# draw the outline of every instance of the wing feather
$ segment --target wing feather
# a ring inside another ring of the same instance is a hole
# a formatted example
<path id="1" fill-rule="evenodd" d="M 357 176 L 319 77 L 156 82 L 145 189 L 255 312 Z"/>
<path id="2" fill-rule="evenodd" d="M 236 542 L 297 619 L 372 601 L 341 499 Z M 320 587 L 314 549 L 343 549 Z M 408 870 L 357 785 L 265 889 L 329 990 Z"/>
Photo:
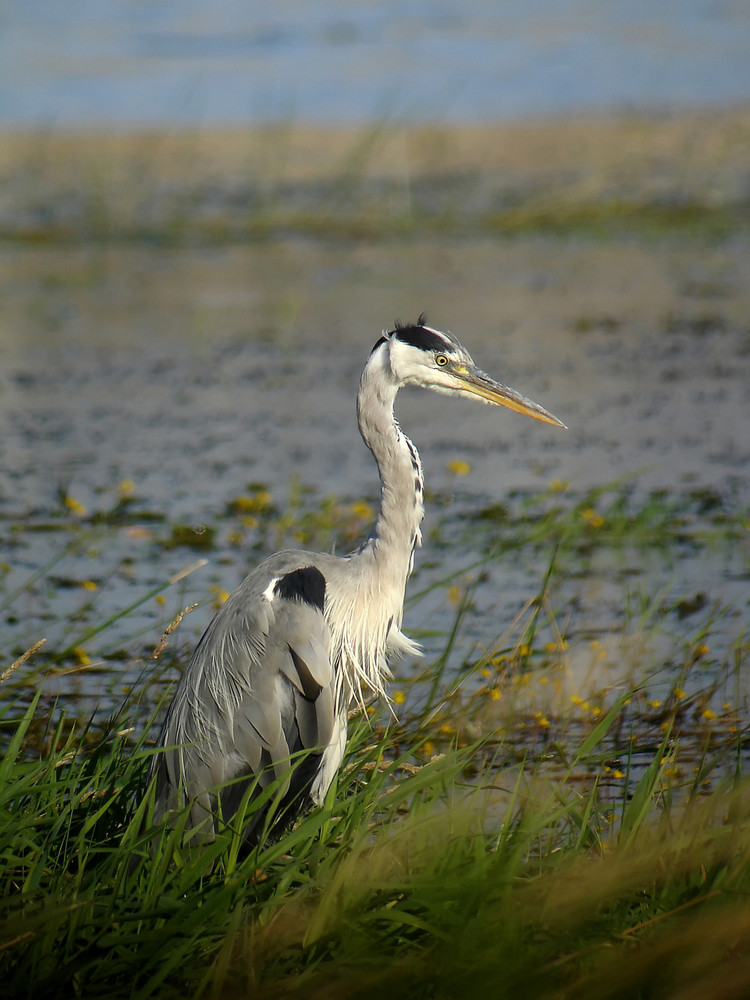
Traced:
<path id="1" fill-rule="evenodd" d="M 322 754 L 340 739 L 336 718 L 330 632 L 322 609 L 298 600 L 269 596 L 270 585 L 257 580 L 253 593 L 247 594 L 249 578 L 221 608 L 206 631 L 180 681 L 158 742 L 166 749 L 155 759 L 157 815 L 180 807 L 184 801 L 194 800 L 193 819 L 206 825 L 206 810 L 215 811 L 217 785 L 245 775 L 263 787 L 280 778 L 282 794 L 290 788 L 290 757 L 302 750 L 312 751 L 316 764 L 304 772 L 307 785 L 315 779 Z M 242 787 L 232 785 L 221 803 L 227 820 L 226 803 L 234 810 L 242 797 Z M 198 840 L 211 839 L 213 828 L 199 832 Z"/>

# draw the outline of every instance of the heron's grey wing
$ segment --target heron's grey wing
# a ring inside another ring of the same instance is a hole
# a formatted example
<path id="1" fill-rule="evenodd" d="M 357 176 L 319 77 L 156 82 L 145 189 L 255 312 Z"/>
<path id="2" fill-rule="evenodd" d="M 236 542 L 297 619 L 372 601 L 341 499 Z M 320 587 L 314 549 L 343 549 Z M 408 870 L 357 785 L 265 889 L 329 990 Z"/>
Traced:
<path id="1" fill-rule="evenodd" d="M 322 753 L 332 738 L 334 725 L 334 696 L 333 673 L 330 657 L 330 636 L 327 624 L 321 611 L 299 602 L 277 599 L 272 602 L 274 621 L 265 636 L 265 650 L 255 663 L 244 655 L 241 669 L 251 682 L 240 698 L 233 715 L 233 750 L 241 759 L 240 772 L 244 769 L 244 762 L 249 763 L 255 773 L 259 770 L 255 760 L 259 755 L 265 767 L 260 780 L 264 785 L 274 778 L 288 777 L 290 755 L 303 750 Z"/>
<path id="2" fill-rule="evenodd" d="M 248 783 L 256 778 L 262 788 L 275 779 L 281 779 L 280 794 L 298 795 L 312 784 L 322 757 L 330 758 L 332 745 L 339 760 L 342 719 L 335 713 L 333 668 L 330 653 L 330 634 L 323 611 L 325 583 L 321 572 L 312 566 L 272 576 L 254 573 L 230 597 L 211 622 L 180 681 L 158 742 L 165 748 L 155 764 L 157 816 L 193 800 L 192 824 L 207 827 L 196 839 L 213 836 L 213 821 L 206 822 L 207 813 L 216 811 L 216 787 L 235 778 L 248 778 L 228 786 L 220 797 L 225 820 L 237 809 Z M 290 772 L 290 756 L 309 750 L 309 759 Z"/>

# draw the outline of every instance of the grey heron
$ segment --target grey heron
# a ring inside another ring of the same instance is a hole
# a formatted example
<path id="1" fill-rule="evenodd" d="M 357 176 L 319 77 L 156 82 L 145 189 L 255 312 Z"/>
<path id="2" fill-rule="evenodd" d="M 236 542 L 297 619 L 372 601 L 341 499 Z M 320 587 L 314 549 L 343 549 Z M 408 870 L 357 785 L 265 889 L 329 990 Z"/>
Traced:
<path id="1" fill-rule="evenodd" d="M 566 426 L 546 409 L 478 369 L 467 350 L 452 335 L 427 326 L 423 315 L 414 325 L 397 325 L 376 342 L 362 371 L 357 400 L 358 430 L 377 463 L 381 484 L 380 510 L 367 540 L 347 556 L 292 550 L 275 553 L 252 571 L 224 603 L 207 628 L 180 679 L 160 734 L 150 773 L 154 789 L 156 822 L 189 806 L 189 843 L 198 844 L 215 838 L 219 816 L 230 821 L 247 793 L 251 798 L 275 782 L 279 813 L 291 818 L 307 803 L 322 804 L 344 755 L 349 708 L 371 694 L 384 696 L 390 661 L 401 654 L 418 654 L 419 648 L 401 632 L 405 588 L 421 538 L 423 479 L 419 454 L 394 417 L 394 402 L 399 388 L 411 385 L 508 408 L 555 426 Z M 244 834 L 251 842 L 266 811 L 249 811 Z"/>

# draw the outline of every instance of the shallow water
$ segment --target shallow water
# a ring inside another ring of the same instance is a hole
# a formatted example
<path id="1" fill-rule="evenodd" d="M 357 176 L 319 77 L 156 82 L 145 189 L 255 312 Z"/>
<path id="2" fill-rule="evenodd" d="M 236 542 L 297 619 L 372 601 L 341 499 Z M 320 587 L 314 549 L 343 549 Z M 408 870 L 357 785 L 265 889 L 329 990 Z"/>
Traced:
<path id="1" fill-rule="evenodd" d="M 295 3 L 264 5 L 221 0 L 209 5 L 191 0 L 145 5 L 123 0 L 94 4 L 85 1 L 13 0 L 0 15 L 0 125 L 22 127 L 212 125 L 277 120 L 360 123 L 389 117 L 410 121 L 493 121 L 557 115 L 713 106 L 750 99 L 750 10 L 744 0 L 676 0 L 593 3 L 589 0 L 435 3 L 424 0 L 395 4 L 330 0 L 314 5 Z"/>
<path id="2" fill-rule="evenodd" d="M 25 648 L 43 635 L 59 650 L 203 557 L 209 562 L 166 592 L 165 606 L 152 599 L 87 645 L 93 657 L 125 647 L 137 653 L 155 646 L 164 626 L 184 604 L 205 599 L 210 585 L 231 590 L 257 558 L 249 542 L 232 543 L 224 508 L 253 483 L 263 483 L 282 510 L 295 480 L 312 490 L 311 508 L 326 496 L 377 501 L 376 470 L 356 431 L 354 401 L 360 366 L 381 328 L 427 308 L 431 322 L 459 334 L 483 367 L 547 406 L 570 426 L 566 432 L 499 411 L 411 390 L 399 397 L 398 416 L 421 450 L 429 493 L 425 539 L 411 593 L 471 563 L 491 541 L 492 526 L 467 532 L 465 518 L 509 496 L 543 491 L 556 479 L 570 483 L 559 502 L 571 505 L 589 489 L 625 476 L 637 505 L 656 489 L 678 497 L 700 496 L 726 510 L 746 508 L 750 482 L 750 343 L 749 244 L 740 238 L 717 245 L 521 238 L 506 242 L 476 239 L 347 246 L 293 239 L 222 250 L 126 248 L 3 251 L 0 393 L 0 514 L 8 543 L 3 591 L 6 597 L 78 539 L 76 549 L 60 558 L 41 583 L 21 594 L 3 613 L 6 648 Z M 688 641 L 717 602 L 734 609 L 718 626 L 712 652 L 721 660 L 742 630 L 748 607 L 748 544 L 711 554 L 688 546 L 666 556 L 655 537 L 653 555 L 603 557 L 560 587 L 554 597 L 572 632 L 590 638 L 623 629 L 625 595 L 706 596 L 706 612 L 676 626 L 670 642 Z M 477 589 L 465 633 L 450 662 L 457 667 L 474 647 L 496 644 L 540 585 L 551 553 L 543 547 L 489 566 Z M 76 513 L 60 510 L 60 489 L 92 512 L 112 509 L 123 480 L 132 480 L 135 500 L 126 523 L 70 532 Z M 447 608 L 442 589 L 407 610 L 407 630 L 424 631 L 427 648 L 444 644 Z M 215 544 L 204 552 L 163 546 L 174 523 L 218 528 Z M 96 700 L 113 679 L 110 671 L 56 682 Z M 211 614 L 204 606 L 181 625 L 181 642 L 191 643 Z M 117 666 L 119 684 L 131 682 L 138 664 Z M 469 476 L 457 476 L 448 465 L 458 458 L 471 464 Z M 98 583 L 93 596 L 79 586 L 86 579 Z M 442 521 L 441 540 L 430 533 Z"/>
<path id="3" fill-rule="evenodd" d="M 357 435 L 353 409 L 359 370 L 380 330 L 427 307 L 430 322 L 452 330 L 469 346 L 480 365 L 544 404 L 570 425 L 567 433 L 499 411 L 406 390 L 399 399 L 400 418 L 423 452 L 429 486 L 440 491 L 457 485 L 445 462 L 463 456 L 473 464 L 471 477 L 459 485 L 473 495 L 491 497 L 564 479 L 577 490 L 636 475 L 639 490 L 716 488 L 719 493 L 743 492 L 750 469 L 747 410 L 750 399 L 750 293 L 743 279 L 750 257 L 750 245 L 740 238 L 716 246 L 527 238 L 506 242 L 475 239 L 341 246 L 297 239 L 221 250 L 163 250 L 144 248 L 5 250 L 2 274 L 2 416 L 8 430 L 0 446 L 0 490 L 20 514 L 51 504 L 61 483 L 89 507 L 95 490 L 131 478 L 145 503 L 170 506 L 170 516 L 197 518 L 218 508 L 251 478 L 285 491 L 292 474 L 325 493 L 372 494 L 375 470 Z"/>

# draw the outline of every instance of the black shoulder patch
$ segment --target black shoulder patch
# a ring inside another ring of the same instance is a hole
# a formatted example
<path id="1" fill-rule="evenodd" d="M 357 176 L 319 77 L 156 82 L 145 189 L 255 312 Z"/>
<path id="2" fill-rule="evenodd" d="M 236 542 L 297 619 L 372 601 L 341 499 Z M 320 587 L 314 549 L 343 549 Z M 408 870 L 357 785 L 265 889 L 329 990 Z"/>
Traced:
<path id="1" fill-rule="evenodd" d="M 296 600 L 317 607 L 323 612 L 326 588 L 325 577 L 316 567 L 310 566 L 287 573 L 278 580 L 274 588 L 274 594 L 278 597 L 289 600 Z"/>
<path id="2" fill-rule="evenodd" d="M 445 338 L 421 325 L 397 327 L 394 335 L 402 342 L 424 351 L 439 352 L 449 349 L 450 345 Z"/>
<path id="3" fill-rule="evenodd" d="M 375 344 L 372 349 L 370 353 L 373 354 L 379 347 L 387 342 L 388 338 L 383 335 Z"/>

